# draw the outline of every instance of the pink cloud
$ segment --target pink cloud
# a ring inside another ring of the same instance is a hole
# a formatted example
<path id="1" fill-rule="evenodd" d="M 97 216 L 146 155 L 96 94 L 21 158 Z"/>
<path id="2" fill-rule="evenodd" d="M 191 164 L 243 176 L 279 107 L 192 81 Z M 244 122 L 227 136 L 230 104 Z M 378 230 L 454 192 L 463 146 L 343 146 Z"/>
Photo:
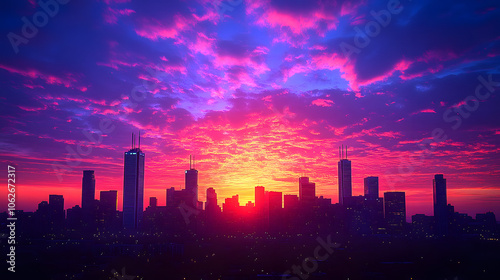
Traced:
<path id="1" fill-rule="evenodd" d="M 396 64 L 393 68 L 379 76 L 372 78 L 368 80 L 362 81 L 358 84 L 361 86 L 365 86 L 368 85 L 385 80 L 392 76 L 395 72 L 399 72 L 404 73 L 405 69 L 406 71 L 412 63 L 407 60 L 403 59 L 396 63 Z"/>
<path id="2" fill-rule="evenodd" d="M 226 73 L 225 78 L 225 79 L 229 81 L 229 87 L 232 91 L 233 90 L 240 88 L 242 85 L 246 85 L 252 87 L 257 87 L 257 85 L 252 77 L 244 70 L 240 70 L 230 73 Z"/>
<path id="3" fill-rule="evenodd" d="M 452 108 L 457 108 L 462 106 L 466 104 L 467 103 L 463 100 L 461 101 L 460 102 L 455 104 L 450 107 Z"/>
<path id="4" fill-rule="evenodd" d="M 354 69 L 354 62 L 349 60 L 342 55 L 335 53 L 323 53 L 318 55 L 313 56 L 312 61 L 312 65 L 317 69 L 325 69 L 334 70 L 338 69 L 341 73 L 341 77 L 347 81 L 348 81 L 350 88 L 358 92 L 358 86 L 357 75 Z"/>
<path id="5" fill-rule="evenodd" d="M 437 112 L 433 109 L 422 109 L 424 110 L 419 110 L 421 111 L 411 113 L 411 115 L 414 115 L 422 113 L 435 113 Z"/>
<path id="6" fill-rule="evenodd" d="M 235 84 L 245 84 L 251 86 L 255 86 L 255 83 L 250 75 L 259 76 L 268 71 L 270 71 L 269 67 L 266 65 L 264 57 L 270 51 L 265 47 L 259 46 L 250 52 L 246 52 L 240 55 L 216 53 L 213 62 L 215 67 L 221 70 L 227 71 L 232 68 L 237 67 L 244 69 L 246 74 L 240 73 L 238 75 L 238 79 L 241 79 L 241 82 Z M 233 83 L 235 80 L 233 78 Z"/>
<path id="7" fill-rule="evenodd" d="M 292 36 L 302 35 L 307 31 L 312 30 L 321 36 L 324 36 L 327 31 L 336 29 L 338 24 L 339 9 L 336 5 L 332 5 L 328 3 L 315 3 L 311 10 L 300 12 L 295 12 L 274 6 L 270 1 L 251 1 L 246 7 L 246 13 L 249 15 L 253 15 L 256 19 L 255 24 L 261 26 L 276 28 L 279 28 L 284 33 L 291 32 Z M 279 41 L 289 41 L 284 37 L 280 37 Z"/>
<path id="8" fill-rule="evenodd" d="M 114 9 L 110 7 L 108 7 L 105 12 L 104 15 L 104 20 L 109 24 L 116 24 L 118 21 L 118 17 L 121 16 L 128 16 L 134 13 L 135 13 L 135 11 L 130 9 Z"/>
<path id="9" fill-rule="evenodd" d="M 312 105 L 314 105 L 324 107 L 330 107 L 335 103 L 331 100 L 325 99 L 317 99 L 312 101 Z"/>
<path id="10" fill-rule="evenodd" d="M 61 85 L 67 88 L 74 88 L 81 91 L 85 91 L 86 87 L 76 86 L 75 85 L 77 81 L 74 77 L 76 75 L 69 73 L 64 76 L 66 77 L 60 77 L 50 74 L 45 74 L 38 70 L 33 69 L 29 69 L 25 70 L 12 67 L 0 64 L 0 69 L 3 69 L 13 74 L 22 75 L 20 76 L 26 77 L 30 79 L 42 79 L 46 83 L 52 85 Z M 26 86 L 29 87 L 31 86 Z"/>
<path id="11" fill-rule="evenodd" d="M 167 24 L 158 20 L 150 18 L 151 19 L 144 19 L 144 18 L 140 20 L 138 26 L 135 30 L 138 35 L 155 41 L 159 39 L 171 38 L 175 38 L 179 36 L 180 32 L 193 28 L 191 27 L 197 22 L 191 18 L 187 18 L 179 14 L 178 14 L 173 17 L 173 23 Z"/>
<path id="12" fill-rule="evenodd" d="M 196 42 L 190 44 L 190 49 L 195 53 L 201 53 L 201 54 L 214 56 L 214 50 L 215 38 L 210 38 L 204 34 L 200 32 L 197 35 Z"/>
<path id="13" fill-rule="evenodd" d="M 444 62 L 446 62 L 459 58 L 459 55 L 452 51 L 448 50 L 429 50 L 424 53 L 419 57 L 409 64 L 415 64 L 419 63 L 423 64 L 427 64 L 428 68 L 422 71 L 416 73 L 410 74 L 403 74 L 399 77 L 404 80 L 408 80 L 422 77 L 429 74 L 434 74 L 439 72 L 444 69 Z"/>

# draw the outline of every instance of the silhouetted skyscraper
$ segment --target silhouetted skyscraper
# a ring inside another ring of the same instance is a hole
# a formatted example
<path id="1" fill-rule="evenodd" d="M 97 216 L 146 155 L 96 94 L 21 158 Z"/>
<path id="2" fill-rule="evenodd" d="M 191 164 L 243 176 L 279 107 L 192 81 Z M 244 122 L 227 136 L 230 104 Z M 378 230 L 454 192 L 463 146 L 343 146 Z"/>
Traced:
<path id="1" fill-rule="evenodd" d="M 81 208 L 85 211 L 92 210 L 94 205 L 95 193 L 95 181 L 94 170 L 83 170 L 82 187 L 82 204 L 81 202 L 82 207 Z"/>
<path id="2" fill-rule="evenodd" d="M 376 200 L 379 196 L 379 184 L 378 177 L 367 177 L 365 178 L 364 179 L 364 195 L 366 199 L 371 200 Z"/>
<path id="3" fill-rule="evenodd" d="M 216 209 L 217 207 L 217 195 L 214 189 L 210 187 L 211 188 L 208 188 L 206 192 L 207 192 L 206 196 L 207 196 L 206 200 L 205 209 L 209 211 L 212 211 Z"/>
<path id="4" fill-rule="evenodd" d="M 118 229 L 119 224 L 119 220 L 117 214 L 117 190 L 111 190 L 109 191 L 101 191 L 100 194 L 99 206 L 99 210 L 97 214 L 97 224 L 98 228 L 102 229 L 107 228 L 114 228 Z M 78 217 L 78 209 L 73 208 L 72 210 L 74 215 L 73 223 L 77 222 L 79 218 Z M 68 211 L 68 221 L 69 219 L 69 209 Z"/>
<path id="5" fill-rule="evenodd" d="M 259 221 L 259 225 L 260 229 L 266 229 L 269 225 L 269 198 L 268 193 L 263 186 L 256 186 L 255 189 L 255 205 L 256 211 Z"/>
<path id="6" fill-rule="evenodd" d="M 296 195 L 289 195 L 285 194 L 284 197 L 284 208 L 287 210 L 294 210 L 298 208 L 299 203 L 298 196 Z"/>
<path id="7" fill-rule="evenodd" d="M 154 208 L 158 207 L 157 206 L 157 198 L 155 197 L 150 197 L 149 207 Z"/>
<path id="8" fill-rule="evenodd" d="M 275 214 L 279 212 L 282 207 L 282 192 L 280 192 L 270 191 L 268 195 L 269 195 L 269 208 L 270 214 Z"/>
<path id="9" fill-rule="evenodd" d="M 64 204 L 64 200 L 63 195 L 49 195 L 49 204 L 48 204 L 51 214 L 53 221 L 60 225 L 64 222 L 65 217 Z"/>
<path id="10" fill-rule="evenodd" d="M 447 234 L 448 223 L 447 204 L 446 185 L 446 181 L 443 174 L 436 174 L 433 180 L 433 196 L 434 216 L 436 224 L 436 233 L 439 235 L 443 235 Z"/>
<path id="11" fill-rule="evenodd" d="M 139 227 L 142 221 L 143 214 L 144 184 L 145 154 L 140 149 L 140 134 L 139 136 L 139 147 L 135 148 L 135 139 L 133 138 L 132 149 L 125 153 L 124 158 L 124 180 L 123 203 L 123 227 L 129 229 L 135 229 Z"/>
<path id="12" fill-rule="evenodd" d="M 315 191 L 315 183 L 309 182 L 309 178 L 307 177 L 300 177 L 299 180 L 299 199 L 301 203 L 309 204 L 313 204 L 316 198 Z"/>
<path id="13" fill-rule="evenodd" d="M 49 195 L 49 206 L 53 209 L 60 213 L 63 212 L 64 212 L 64 200 L 63 195 Z"/>
<path id="14" fill-rule="evenodd" d="M 112 190 L 108 191 L 101 191 L 100 194 L 100 204 L 103 209 L 104 212 L 108 213 L 112 213 L 116 212 L 117 208 L 117 191 L 115 190 Z"/>
<path id="15" fill-rule="evenodd" d="M 191 155 L 190 158 L 190 169 L 185 171 L 185 189 L 189 194 L 190 199 L 188 199 L 188 205 L 197 208 L 198 196 L 198 170 L 195 169 L 194 161 L 194 159 L 192 163 L 191 159 Z"/>
<path id="16" fill-rule="evenodd" d="M 264 209 L 265 199 L 265 188 L 262 186 L 256 186 L 255 189 L 255 206 L 259 211 L 259 209 L 262 210 Z"/>
<path id="17" fill-rule="evenodd" d="M 176 192 L 174 187 L 172 187 L 166 190 L 166 206 L 173 207 L 175 206 L 175 192 Z"/>
<path id="18" fill-rule="evenodd" d="M 405 196 L 405 192 L 384 192 L 384 215 L 387 222 L 389 226 L 396 227 L 402 227 L 405 223 L 406 217 Z"/>
<path id="19" fill-rule="evenodd" d="M 223 209 L 224 213 L 232 215 L 236 214 L 239 207 L 239 195 L 235 195 L 230 198 L 226 198 L 224 203 L 223 204 Z"/>
<path id="20" fill-rule="evenodd" d="M 344 198 L 352 197 L 352 189 L 351 166 L 351 162 L 347 158 L 347 146 L 346 148 L 346 155 L 344 160 L 343 150 L 338 152 L 341 158 L 338 164 L 338 180 L 339 200 L 339 204 L 344 205 Z"/>

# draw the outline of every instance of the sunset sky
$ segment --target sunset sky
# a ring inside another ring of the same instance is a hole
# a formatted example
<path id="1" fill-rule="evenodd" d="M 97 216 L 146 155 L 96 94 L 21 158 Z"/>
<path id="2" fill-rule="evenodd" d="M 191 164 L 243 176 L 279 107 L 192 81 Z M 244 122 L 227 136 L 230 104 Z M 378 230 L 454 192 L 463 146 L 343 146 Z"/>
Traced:
<path id="1" fill-rule="evenodd" d="M 8 34 L 23 36 L 23 16 L 30 22 L 44 20 L 43 16 L 33 19 L 33 15 L 44 10 L 34 1 L 9 0 L 1 2 L 0 79 L 0 160 L 5 171 L 10 162 L 16 166 L 17 208 L 32 211 L 51 194 L 64 194 L 66 209 L 81 203 L 82 169 L 95 169 L 97 200 L 101 190 L 118 190 L 118 203 L 121 210 L 123 181 L 123 155 L 131 147 L 131 133 L 141 133 L 141 148 L 146 154 L 145 201 L 156 195 L 159 205 L 165 205 L 165 188 L 184 186 L 184 170 L 189 167 L 189 154 L 195 155 L 199 178 L 199 200 L 205 201 L 206 188 L 215 187 L 221 205 L 224 198 L 240 194 L 240 205 L 254 199 L 254 187 L 260 185 L 269 190 L 298 195 L 298 176 L 308 176 L 316 185 L 316 193 L 338 202 L 337 167 L 339 145 L 347 145 L 353 173 L 353 195 L 363 195 L 363 177 L 380 176 L 380 192 L 406 191 L 408 218 L 417 213 L 432 214 L 432 180 L 435 173 L 442 173 L 448 181 L 448 201 L 460 212 L 473 215 L 493 210 L 500 220 L 500 83 L 500 37 L 500 9 L 498 1 L 355 1 L 251 1 L 231 0 L 169 1 L 133 0 L 71 1 L 58 7 L 34 35 L 13 47 Z M 7 188 L 2 187 L 0 209 L 5 212 Z M 418 147 L 423 140 L 430 150 L 426 154 Z M 439 133 L 440 142 L 433 139 L 433 131 Z M 6 170 L 2 180 L 7 181 Z"/>

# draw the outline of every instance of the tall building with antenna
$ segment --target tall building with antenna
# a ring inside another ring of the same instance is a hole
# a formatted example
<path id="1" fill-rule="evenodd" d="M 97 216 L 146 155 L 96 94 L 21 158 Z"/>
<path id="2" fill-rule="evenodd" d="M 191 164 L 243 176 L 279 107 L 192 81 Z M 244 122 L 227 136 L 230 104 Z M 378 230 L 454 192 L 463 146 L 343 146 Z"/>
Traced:
<path id="1" fill-rule="evenodd" d="M 123 226 L 127 229 L 135 229 L 139 228 L 142 221 L 143 213 L 144 185 L 145 155 L 140 148 L 140 132 L 139 135 L 139 144 L 137 148 L 135 145 L 135 135 L 132 134 L 132 148 L 124 154 L 124 175 L 123 198 Z"/>
<path id="2" fill-rule="evenodd" d="M 339 204 L 344 205 L 345 201 L 345 198 L 352 197 L 352 185 L 351 166 L 351 162 L 347 158 L 347 145 L 345 148 L 345 159 L 344 156 L 344 148 L 342 144 L 342 148 L 339 146 L 339 151 L 338 174 L 338 180 L 339 200 Z"/>
<path id="3" fill-rule="evenodd" d="M 198 170 L 195 169 L 195 163 L 194 156 L 190 155 L 189 170 L 185 170 L 185 189 L 188 193 L 190 197 L 188 201 L 191 207 L 192 206 L 196 208 L 197 207 L 198 199 Z"/>

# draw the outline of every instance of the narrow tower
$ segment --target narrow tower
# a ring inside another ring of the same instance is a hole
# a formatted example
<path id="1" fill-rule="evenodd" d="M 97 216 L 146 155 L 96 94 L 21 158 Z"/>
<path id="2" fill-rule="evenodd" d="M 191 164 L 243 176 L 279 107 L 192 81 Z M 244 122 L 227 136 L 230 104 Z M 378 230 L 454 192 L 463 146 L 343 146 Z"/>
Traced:
<path id="1" fill-rule="evenodd" d="M 135 147 L 135 135 L 132 133 L 132 149 L 124 153 L 124 175 L 123 198 L 123 226 L 127 229 L 138 229 L 142 221 L 143 213 L 144 187 L 145 154 L 140 149 Z"/>
<path id="2" fill-rule="evenodd" d="M 352 188 L 351 167 L 351 162 L 347 158 L 347 147 L 346 145 L 345 158 L 344 159 L 343 149 L 344 151 L 343 144 L 340 154 L 341 158 L 338 163 L 338 180 L 339 200 L 339 204 L 344 205 L 345 203 L 345 198 L 352 196 Z"/>

